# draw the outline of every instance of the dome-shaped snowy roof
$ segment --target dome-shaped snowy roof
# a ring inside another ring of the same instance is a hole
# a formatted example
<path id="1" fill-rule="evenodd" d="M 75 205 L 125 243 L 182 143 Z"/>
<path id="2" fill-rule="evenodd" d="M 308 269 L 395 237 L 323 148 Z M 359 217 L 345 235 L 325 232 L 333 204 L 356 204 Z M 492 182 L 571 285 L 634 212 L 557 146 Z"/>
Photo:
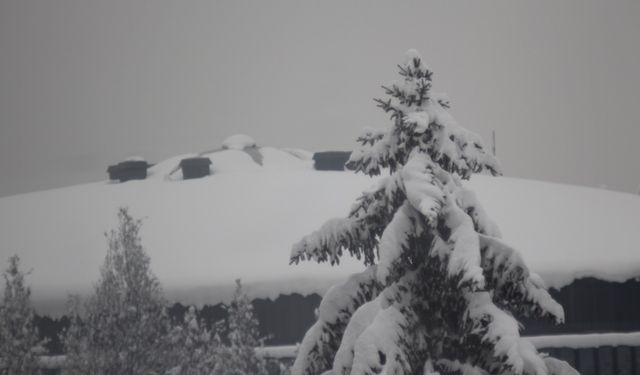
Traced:
<path id="1" fill-rule="evenodd" d="M 377 181 L 359 173 L 316 171 L 303 152 L 262 147 L 239 150 L 231 149 L 200 155 L 211 159 L 212 177 L 180 183 L 165 180 L 164 176 L 184 158 L 195 154 L 179 156 L 157 164 L 149 169 L 149 179 L 123 184 L 96 183 L 0 198 L 0 269 L 5 269 L 8 257 L 16 251 L 26 267 L 34 270 L 28 279 L 32 286 L 34 306 L 45 311 L 64 311 L 67 293 L 85 293 L 97 279 L 105 253 L 104 231 L 115 227 L 117 207 L 128 206 L 133 217 L 145 218 L 141 234 L 143 243 L 150 255 L 153 269 L 172 301 L 215 304 L 233 293 L 233 280 L 240 277 L 252 297 L 276 297 L 281 293 L 323 293 L 332 284 L 364 268 L 360 261 L 346 256 L 338 267 L 310 262 L 289 267 L 289 253 L 292 245 L 303 236 L 319 228 L 326 219 L 346 216 L 349 207 L 362 192 Z M 640 275 L 640 252 L 637 245 L 636 228 L 640 218 L 640 199 L 634 195 L 580 187 L 500 177 L 496 178 L 478 175 L 466 182 L 501 229 L 505 241 L 517 249 L 531 269 L 540 274 L 547 285 L 558 288 L 570 283 L 576 278 L 590 276 L 612 281 L 623 281 Z M 259 152 L 262 158 L 261 166 L 252 159 L 247 150 Z M 60 212 L 66 212 L 65 220 L 60 220 Z"/>

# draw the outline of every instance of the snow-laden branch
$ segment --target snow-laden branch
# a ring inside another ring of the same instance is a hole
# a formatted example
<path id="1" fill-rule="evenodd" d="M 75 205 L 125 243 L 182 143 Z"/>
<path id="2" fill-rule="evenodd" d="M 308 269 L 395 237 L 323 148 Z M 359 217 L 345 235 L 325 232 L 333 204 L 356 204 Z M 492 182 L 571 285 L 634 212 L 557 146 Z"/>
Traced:
<path id="1" fill-rule="evenodd" d="M 352 276 L 343 284 L 332 287 L 325 295 L 318 310 L 318 320 L 306 333 L 299 348 L 297 357 L 292 368 L 292 375 L 313 375 L 320 374 L 332 368 L 334 357 L 340 345 L 343 333 L 353 314 L 361 305 L 376 298 L 381 287 L 375 278 L 376 266 L 371 266 L 366 271 Z"/>
<path id="2" fill-rule="evenodd" d="M 360 306 L 353 315 L 346 328 L 339 348 L 335 356 L 332 370 L 334 375 L 350 375 L 354 357 L 354 348 L 356 341 L 360 336 L 373 322 L 376 317 L 380 312 L 382 308 L 381 303 L 381 296 Z"/>
<path id="3" fill-rule="evenodd" d="M 364 193 L 354 204 L 348 217 L 329 220 L 318 230 L 308 235 L 292 247 L 290 263 L 297 263 L 302 260 L 314 260 L 318 262 L 329 262 L 333 264 L 338 264 L 344 249 L 348 250 L 351 255 L 364 260 L 365 265 L 374 264 L 378 246 L 378 240 L 384 229 L 391 220 L 397 208 L 401 205 L 405 198 L 402 182 L 398 176 L 384 178 L 374 191 Z"/>
<path id="4" fill-rule="evenodd" d="M 499 238 L 503 237 L 497 225 L 487 214 L 482 205 L 478 201 L 474 192 L 462 186 L 460 186 L 456 193 L 456 199 L 461 208 L 467 213 L 472 220 L 476 231 L 481 234 L 484 234 L 492 237 Z"/>
<path id="5" fill-rule="evenodd" d="M 538 275 L 530 272 L 519 253 L 501 240 L 493 237 L 479 234 L 482 251 L 482 263 L 486 278 L 495 292 L 494 299 L 504 308 L 519 316 L 526 317 L 551 318 L 557 323 L 562 323 L 564 319 L 564 311 L 561 305 L 554 300 L 545 288 L 544 284 Z"/>
<path id="6" fill-rule="evenodd" d="M 482 341 L 490 345 L 493 349 L 494 359 L 505 358 L 504 361 L 493 361 L 492 366 L 497 366 L 501 371 L 510 370 L 517 374 L 547 375 L 547 370 L 543 360 L 538 354 L 534 346 L 529 342 L 520 337 L 518 323 L 513 317 L 497 307 L 493 302 L 488 292 L 471 292 L 466 295 L 469 304 L 468 309 L 468 316 L 474 323 L 474 328 L 476 332 L 482 335 Z"/>
<path id="7" fill-rule="evenodd" d="M 378 280 L 388 285 L 405 272 L 407 258 L 415 258 L 417 254 L 410 253 L 422 251 L 426 252 L 429 249 L 416 249 L 412 244 L 417 237 L 415 234 L 420 218 L 418 212 L 407 202 L 406 202 L 396 213 L 391 221 L 387 226 L 380 239 L 380 260 L 378 266 Z"/>
<path id="8" fill-rule="evenodd" d="M 352 368 L 350 374 L 355 375 L 380 374 L 407 374 L 411 372 L 408 355 L 397 343 L 403 340 L 407 333 L 408 323 L 405 315 L 399 309 L 394 306 L 390 306 L 380 312 L 366 329 L 362 333 L 355 342 L 354 349 L 354 358 Z"/>

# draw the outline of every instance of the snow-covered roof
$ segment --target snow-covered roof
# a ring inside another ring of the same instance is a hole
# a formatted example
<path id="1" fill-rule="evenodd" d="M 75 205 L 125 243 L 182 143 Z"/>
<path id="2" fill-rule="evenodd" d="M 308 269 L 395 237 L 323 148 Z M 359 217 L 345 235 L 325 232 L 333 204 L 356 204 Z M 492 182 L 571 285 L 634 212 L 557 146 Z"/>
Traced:
<path id="1" fill-rule="evenodd" d="M 125 158 L 125 161 L 133 161 L 137 162 L 138 161 L 142 162 L 146 160 L 143 157 L 139 156 L 130 156 Z"/>
<path id="2" fill-rule="evenodd" d="M 252 138 L 246 135 L 242 134 L 237 134 L 229 137 L 224 141 L 222 145 L 223 149 L 230 149 L 241 150 L 247 148 L 256 147 L 256 141 Z"/>
<path id="3" fill-rule="evenodd" d="M 288 261 L 291 246 L 303 236 L 318 228 L 326 219 L 346 215 L 356 196 L 376 182 L 368 177 L 348 172 L 314 171 L 308 153 L 263 147 L 258 149 L 262 157 L 262 165 L 258 164 L 244 151 L 232 149 L 210 153 L 213 175 L 200 179 L 175 181 L 165 178 L 185 155 L 169 159 L 150 168 L 147 180 L 119 183 L 101 182 L 2 198 L 0 202 L 0 266 L 4 269 L 11 254 L 19 254 L 25 267 L 34 269 L 29 277 L 36 306 L 49 311 L 61 310 L 67 293 L 85 293 L 97 279 L 106 248 L 104 232 L 116 225 L 116 211 L 119 206 L 129 206 L 132 216 L 145 218 L 141 234 L 144 245 L 152 259 L 152 268 L 161 281 L 170 299 L 190 303 L 215 303 L 229 298 L 235 278 L 241 278 L 253 297 L 275 297 L 281 293 L 323 293 L 330 285 L 363 268 L 358 261 L 346 257 L 339 267 L 311 263 L 289 266 Z M 489 214 L 499 224 L 505 240 L 520 250 L 529 266 L 541 275 L 549 286 L 560 287 L 579 277 L 591 276 L 618 281 L 640 276 L 640 247 L 637 234 L 640 222 L 640 196 L 580 187 L 501 177 L 474 176 L 469 184 Z"/>

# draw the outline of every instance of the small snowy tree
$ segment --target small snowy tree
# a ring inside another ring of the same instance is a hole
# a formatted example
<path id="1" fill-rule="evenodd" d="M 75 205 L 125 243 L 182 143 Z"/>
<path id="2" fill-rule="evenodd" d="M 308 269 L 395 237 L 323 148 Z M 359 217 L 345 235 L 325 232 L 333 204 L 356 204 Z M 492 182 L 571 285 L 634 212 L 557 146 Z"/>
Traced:
<path id="1" fill-rule="evenodd" d="M 221 343 L 218 334 L 220 329 L 218 325 L 214 325 L 213 330 L 208 330 L 202 322 L 198 320 L 195 307 L 191 306 L 184 316 L 183 323 L 174 327 L 169 334 L 169 342 L 172 348 L 170 355 L 172 356 L 170 362 L 176 365 L 166 373 L 172 375 L 193 375 L 208 374 L 215 366 Z"/>
<path id="2" fill-rule="evenodd" d="M 391 127 L 382 131 L 368 130 L 358 140 L 362 147 L 353 152 L 347 165 L 351 169 L 374 177 L 387 169 L 390 175 L 380 179 L 376 188 L 362 194 L 346 218 L 330 220 L 317 231 L 305 237 L 292 248 L 291 263 L 309 260 L 338 264 L 344 251 L 362 260 L 367 269 L 329 290 L 320 305 L 318 320 L 305 335 L 292 370 L 293 375 L 330 374 L 535 374 L 549 374 L 545 360 L 529 342 L 520 338 L 518 317 L 534 317 L 563 322 L 563 308 L 551 298 L 539 277 L 528 270 L 520 255 L 500 238 L 500 232 L 462 180 L 485 170 L 497 176 L 501 169 L 493 156 L 485 150 L 479 137 L 459 125 L 448 112 L 450 105 L 448 96 L 432 92 L 432 73 L 414 50 L 408 52 L 404 63 L 399 66 L 401 81 L 384 88 L 387 98 L 375 100 L 391 118 Z"/>
<path id="3" fill-rule="evenodd" d="M 9 267 L 4 273 L 5 284 L 4 295 L 0 309 L 0 373 L 5 373 L 9 375 L 28 374 L 38 374 L 38 355 L 43 354 L 44 350 L 36 328 L 33 323 L 34 313 L 30 303 L 31 292 L 25 281 L 25 274 L 20 269 L 20 261 L 18 256 L 14 255 L 9 260 Z"/>
<path id="4" fill-rule="evenodd" d="M 265 360 L 256 355 L 255 348 L 262 345 L 260 338 L 258 328 L 258 321 L 254 314 L 252 305 L 247 295 L 243 292 L 240 280 L 236 280 L 237 285 L 233 300 L 228 309 L 228 326 L 229 331 L 227 335 L 229 345 L 220 348 L 218 355 L 217 362 L 213 372 L 216 375 L 266 375 L 267 373 Z"/>
<path id="5" fill-rule="evenodd" d="M 172 358 L 171 362 L 175 364 L 166 374 L 171 375 L 192 375 L 203 374 L 226 375 L 267 375 L 267 364 L 265 360 L 257 355 L 255 350 L 261 343 L 258 328 L 258 322 L 253 313 L 253 308 L 249 299 L 242 289 L 241 282 L 237 280 L 237 285 L 233 300 L 228 307 L 228 311 L 226 343 L 221 342 L 219 334 L 224 331 L 224 321 L 214 323 L 210 331 L 198 320 L 195 308 L 190 307 L 184 318 L 184 323 L 173 328 L 169 336 L 169 341 L 173 349 L 170 354 Z"/>
<path id="6" fill-rule="evenodd" d="M 141 222 L 131 217 L 126 209 L 122 208 L 118 211 L 119 227 L 106 235 L 108 242 L 108 250 L 101 271 L 101 276 L 92 294 L 81 307 L 78 302 L 72 303 L 72 322 L 65 339 L 65 343 L 71 372 L 83 374 L 163 374 L 165 366 L 166 338 L 169 325 L 164 309 L 165 302 L 159 282 L 151 272 L 150 259 L 142 247 L 139 233 Z"/>

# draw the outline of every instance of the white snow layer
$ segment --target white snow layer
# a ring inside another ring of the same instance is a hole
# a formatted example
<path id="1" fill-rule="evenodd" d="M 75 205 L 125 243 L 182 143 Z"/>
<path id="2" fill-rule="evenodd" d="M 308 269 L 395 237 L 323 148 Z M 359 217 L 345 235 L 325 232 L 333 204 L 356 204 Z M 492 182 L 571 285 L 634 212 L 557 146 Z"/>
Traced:
<path id="1" fill-rule="evenodd" d="M 640 346 L 640 332 L 631 332 L 629 333 L 608 333 L 586 334 L 564 335 L 532 336 L 525 338 L 529 341 L 538 349 L 545 348 L 555 348 L 566 347 L 578 349 L 583 348 L 592 348 L 606 346 Z"/>
<path id="2" fill-rule="evenodd" d="M 263 166 L 256 164 L 247 153 L 237 150 L 228 150 L 207 154 L 212 160 L 212 175 L 201 179 L 175 181 L 164 178 L 181 159 L 175 158 L 157 164 L 149 170 L 149 179 L 124 183 L 102 182 L 0 198 L 0 269 L 6 269 L 9 256 L 19 254 L 24 268 L 34 270 L 29 276 L 35 305 L 40 310 L 61 311 L 68 293 L 85 293 L 97 279 L 106 250 L 105 231 L 115 227 L 117 207 L 129 206 L 131 215 L 145 219 L 141 233 L 143 244 L 151 257 L 153 270 L 162 283 L 170 299 L 188 303 L 216 303 L 232 297 L 236 277 L 242 279 L 252 297 L 275 297 L 281 293 L 324 293 L 329 286 L 364 268 L 362 264 L 345 254 L 339 267 L 306 262 L 290 267 L 288 260 L 292 245 L 321 226 L 326 219 L 346 216 L 355 198 L 377 181 L 358 173 L 314 171 L 310 162 L 285 151 L 272 148 L 260 148 L 264 158 Z M 640 221 L 640 196 L 580 187 L 499 177 L 473 176 L 467 187 L 474 191 L 488 214 L 500 227 L 504 241 L 518 250 L 533 272 L 540 274 L 548 287 L 561 287 L 580 277 L 591 276 L 613 281 L 621 281 L 640 276 L 640 247 L 637 234 Z"/>
<path id="3" fill-rule="evenodd" d="M 139 156 L 129 156 L 125 158 L 125 161 L 145 161 L 145 159 L 143 157 Z"/>

